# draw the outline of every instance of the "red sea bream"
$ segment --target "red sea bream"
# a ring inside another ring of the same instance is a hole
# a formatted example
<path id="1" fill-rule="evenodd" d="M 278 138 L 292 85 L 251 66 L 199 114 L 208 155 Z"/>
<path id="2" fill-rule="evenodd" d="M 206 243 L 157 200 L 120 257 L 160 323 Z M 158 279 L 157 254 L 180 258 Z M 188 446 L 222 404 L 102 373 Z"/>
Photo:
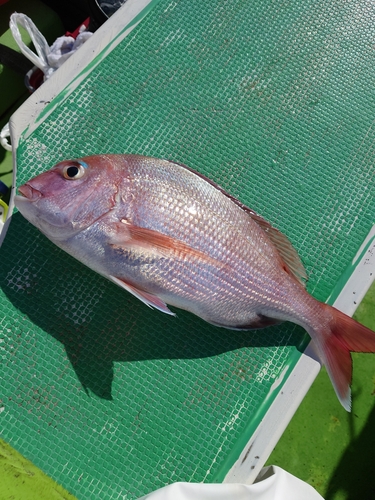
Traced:
<path id="1" fill-rule="evenodd" d="M 187 310 L 215 325 L 232 329 L 260 328 L 282 321 L 290 321 L 302 326 L 310 335 L 327 370 L 339 399 L 346 409 L 350 411 L 350 387 L 352 368 L 350 351 L 375 352 L 375 333 L 333 308 L 314 299 L 304 288 L 305 272 L 296 252 L 286 237 L 262 218 L 208 179 L 186 167 L 170 161 L 134 155 L 99 155 L 76 160 L 63 161 L 20 187 L 15 203 L 20 213 L 58 246 L 92 269 L 116 283 L 150 306 L 170 314 L 169 305 Z"/>

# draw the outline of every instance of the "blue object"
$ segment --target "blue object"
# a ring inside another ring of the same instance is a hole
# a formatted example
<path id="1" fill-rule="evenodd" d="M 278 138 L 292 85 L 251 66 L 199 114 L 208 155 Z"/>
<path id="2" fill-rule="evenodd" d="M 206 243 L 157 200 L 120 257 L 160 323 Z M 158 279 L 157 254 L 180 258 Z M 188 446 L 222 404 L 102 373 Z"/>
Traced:
<path id="1" fill-rule="evenodd" d="M 8 186 L 5 184 L 0 180 L 0 197 L 1 197 L 7 194 L 9 190 Z"/>

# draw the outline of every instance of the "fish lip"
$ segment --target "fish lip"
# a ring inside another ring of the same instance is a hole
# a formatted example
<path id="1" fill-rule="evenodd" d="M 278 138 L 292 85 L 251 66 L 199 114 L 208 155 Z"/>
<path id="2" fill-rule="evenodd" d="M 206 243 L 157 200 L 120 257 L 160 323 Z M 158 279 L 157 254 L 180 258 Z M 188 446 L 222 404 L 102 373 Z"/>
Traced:
<path id="1" fill-rule="evenodd" d="M 23 197 L 30 201 L 35 201 L 42 197 L 42 193 L 36 189 L 31 186 L 30 184 L 26 183 L 18 188 L 18 190 L 22 197 Z"/>

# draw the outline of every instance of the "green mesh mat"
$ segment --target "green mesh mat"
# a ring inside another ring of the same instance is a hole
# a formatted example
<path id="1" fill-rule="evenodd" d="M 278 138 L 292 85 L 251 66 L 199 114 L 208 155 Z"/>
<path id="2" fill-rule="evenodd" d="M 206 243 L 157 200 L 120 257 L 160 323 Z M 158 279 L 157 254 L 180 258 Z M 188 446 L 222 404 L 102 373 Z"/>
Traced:
<path id="1" fill-rule="evenodd" d="M 18 185 L 62 159 L 97 153 L 136 153 L 176 160 L 204 173 L 287 233 L 299 252 L 309 273 L 308 289 L 315 297 L 326 301 L 352 260 L 374 222 L 375 207 L 374 158 L 375 130 L 375 14 L 373 2 L 324 1 L 250 2 L 235 0 L 212 2 L 162 0 L 153 4 L 141 23 L 88 74 L 73 92 L 57 95 L 53 110 L 25 140 L 21 138 L 17 153 Z M 274 383 L 291 371 L 307 341 L 302 330 L 289 323 L 257 332 L 233 332 L 209 326 L 186 312 L 178 311 L 177 320 L 152 310 L 63 253 L 16 213 L 0 250 L 0 286 L 2 371 L 0 416 L 2 437 L 74 494 L 83 499 L 130 499 L 174 481 L 222 481 L 282 386 Z"/>

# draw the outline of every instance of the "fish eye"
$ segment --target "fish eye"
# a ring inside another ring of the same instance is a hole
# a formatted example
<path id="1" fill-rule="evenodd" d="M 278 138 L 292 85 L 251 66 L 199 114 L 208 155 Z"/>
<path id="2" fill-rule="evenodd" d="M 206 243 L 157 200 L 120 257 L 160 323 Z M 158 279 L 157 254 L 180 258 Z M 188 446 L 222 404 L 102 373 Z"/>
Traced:
<path id="1" fill-rule="evenodd" d="M 71 165 L 65 166 L 63 170 L 63 177 L 69 180 L 75 180 L 81 178 L 85 173 L 85 169 L 82 165 L 78 164 L 76 165 Z"/>

